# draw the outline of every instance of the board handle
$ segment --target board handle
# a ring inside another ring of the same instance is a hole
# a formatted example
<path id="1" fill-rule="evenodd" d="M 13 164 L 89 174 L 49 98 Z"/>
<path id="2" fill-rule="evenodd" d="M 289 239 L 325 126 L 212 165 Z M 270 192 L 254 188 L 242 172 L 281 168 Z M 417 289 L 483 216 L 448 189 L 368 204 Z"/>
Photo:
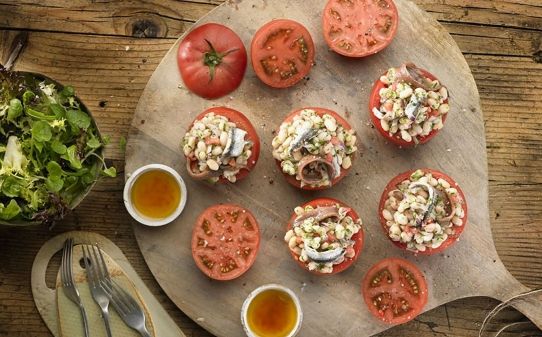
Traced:
<path id="1" fill-rule="evenodd" d="M 535 325 L 542 330 L 542 292 L 535 293 L 520 297 L 511 301 L 510 305 L 527 317 Z M 499 287 L 500 291 L 490 296 L 502 302 L 508 301 L 512 298 L 526 293 L 532 290 L 521 283 L 507 271 L 506 283 L 501 287 Z"/>
<path id="2" fill-rule="evenodd" d="M 523 299 L 519 299 L 511 305 L 531 320 L 538 328 L 542 330 L 542 293 L 538 293 L 537 295 L 531 295 Z"/>

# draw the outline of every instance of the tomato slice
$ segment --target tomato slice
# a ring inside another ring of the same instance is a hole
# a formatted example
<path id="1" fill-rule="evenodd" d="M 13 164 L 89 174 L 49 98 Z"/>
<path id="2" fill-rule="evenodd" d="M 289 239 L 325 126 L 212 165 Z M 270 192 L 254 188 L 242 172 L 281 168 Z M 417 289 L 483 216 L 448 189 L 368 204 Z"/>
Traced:
<path id="1" fill-rule="evenodd" d="M 260 28 L 256 33 L 251 44 L 251 57 L 252 65 L 257 76 L 266 84 L 275 88 L 284 88 L 292 86 L 298 82 L 308 74 L 314 62 L 315 52 L 314 44 L 311 36 L 307 29 L 301 24 L 292 20 L 282 19 L 271 21 Z"/>
<path id="2" fill-rule="evenodd" d="M 353 245 L 354 255 L 352 258 L 347 258 L 342 262 L 333 266 L 333 271 L 330 273 L 322 273 L 316 270 L 309 270 L 308 263 L 302 262 L 299 258 L 300 256 L 290 249 L 289 250 L 292 257 L 300 266 L 314 274 L 321 275 L 331 275 L 339 273 L 343 271 L 352 265 L 356 261 L 359 256 L 364 243 L 364 239 L 363 226 L 357 233 L 353 235 L 351 239 L 356 243 Z M 345 214 L 351 217 L 355 222 L 359 220 L 359 216 L 351 207 L 340 201 L 332 198 L 318 198 L 301 205 L 301 207 L 312 206 L 313 208 L 338 205 L 341 207 L 346 207 L 351 210 Z M 291 229 L 296 218 L 297 214 L 294 212 L 289 221 L 287 227 L 287 231 Z"/>
<path id="3" fill-rule="evenodd" d="M 342 55 L 350 57 L 362 57 L 374 54 L 380 51 L 389 45 L 392 41 L 397 31 L 398 23 L 398 12 L 393 0 L 329 0 L 323 12 L 323 25 L 324 37 L 329 47 L 336 52 Z"/>
<path id="4" fill-rule="evenodd" d="M 369 114 L 373 124 L 381 135 L 392 143 L 402 148 L 408 148 L 413 147 L 417 144 L 414 141 L 408 142 L 401 138 L 400 132 L 390 135 L 388 131 L 385 131 L 382 127 L 379 119 L 373 114 L 373 108 L 379 109 L 381 104 L 380 101 L 380 95 L 379 93 L 381 89 L 387 87 L 380 79 L 377 79 L 373 86 L 369 100 Z M 433 130 L 426 136 L 417 136 L 420 145 L 426 143 L 436 136 L 440 130 Z M 432 80 L 437 80 L 436 76 L 424 69 L 420 69 L 424 76 Z M 444 123 L 449 113 L 442 115 L 442 122 Z M 449 104 L 449 99 L 447 99 L 443 102 Z"/>
<path id="5" fill-rule="evenodd" d="M 187 34 L 179 45 L 178 54 L 178 66 L 187 89 L 204 98 L 211 99 L 223 96 L 233 91 L 240 85 L 246 69 L 247 59 L 247 54 L 243 43 L 236 33 L 227 27 L 216 23 L 209 23 L 197 27 Z"/>
<path id="6" fill-rule="evenodd" d="M 409 321 L 413 319 L 420 313 L 427 302 L 428 296 L 428 290 L 426 281 L 422 272 L 412 263 L 406 260 L 399 258 L 387 258 L 373 265 L 366 274 L 362 282 L 362 294 L 370 312 L 379 319 L 390 324 L 401 324 Z"/>
<path id="7" fill-rule="evenodd" d="M 245 178 L 255 166 L 259 158 L 260 150 L 260 139 L 253 125 L 244 114 L 236 110 L 226 107 L 220 106 L 218 107 L 212 107 L 207 109 L 198 115 L 188 128 L 189 131 L 195 122 L 201 119 L 210 112 L 226 117 L 230 121 L 235 123 L 237 128 L 239 128 L 247 132 L 245 139 L 252 142 L 252 154 L 248 159 L 246 168 L 242 168 L 236 176 L 237 180 L 238 181 Z M 230 183 L 227 179 L 220 175 L 219 183 Z M 188 157 L 186 160 L 190 160 Z"/>
<path id="8" fill-rule="evenodd" d="M 388 193 L 393 190 L 403 181 L 409 178 L 412 173 L 417 170 L 413 170 L 402 173 L 393 178 L 386 186 L 381 196 L 378 209 L 380 222 L 385 234 L 393 244 L 400 248 L 416 254 L 425 255 L 430 255 L 442 252 L 443 251 L 455 243 L 464 230 L 467 224 L 468 215 L 466 199 L 463 192 L 457 183 L 449 176 L 439 171 L 422 167 L 421 171 L 425 173 L 431 173 L 437 180 L 441 178 L 448 182 L 453 187 L 457 189 L 459 198 L 462 202 L 462 206 L 464 213 L 463 222 L 463 226 L 453 226 L 455 232 L 451 235 L 437 248 L 428 247 L 425 251 L 420 251 L 414 252 L 407 249 L 406 243 L 391 240 L 388 234 L 388 228 L 386 224 L 386 220 L 383 216 L 382 212 L 386 201 L 388 197 Z"/>
<path id="9" fill-rule="evenodd" d="M 197 266 L 204 274 L 213 279 L 223 281 L 237 278 L 247 271 L 253 264 L 256 258 L 260 241 L 260 233 L 258 223 L 250 211 L 237 205 L 229 204 L 213 205 L 203 211 L 196 221 L 192 236 L 192 255 Z"/>
<path id="10" fill-rule="evenodd" d="M 292 121 L 295 116 L 301 113 L 301 111 L 308 109 L 316 111 L 319 116 L 323 116 L 324 114 L 328 114 L 335 118 L 338 124 L 343 126 L 347 130 L 351 130 L 352 128 L 350 124 L 342 117 L 337 113 L 329 109 L 317 107 L 306 107 L 294 111 L 287 115 L 283 122 L 286 123 Z M 288 183 L 295 187 L 305 190 L 321 190 L 329 188 L 329 186 L 320 186 L 316 187 L 308 185 L 301 186 L 301 182 L 291 175 L 284 173 L 282 170 L 280 161 L 275 160 L 278 167 L 285 177 Z M 352 166 L 347 169 L 341 169 L 341 172 L 339 176 L 332 180 L 331 186 L 333 186 L 344 178 L 350 171 Z"/>

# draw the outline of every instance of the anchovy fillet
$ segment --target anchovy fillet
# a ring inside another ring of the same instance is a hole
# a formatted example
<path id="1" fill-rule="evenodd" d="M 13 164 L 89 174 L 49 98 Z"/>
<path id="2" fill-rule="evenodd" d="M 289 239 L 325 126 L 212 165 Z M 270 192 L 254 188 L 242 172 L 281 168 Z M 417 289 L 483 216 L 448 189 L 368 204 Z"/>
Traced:
<path id="1" fill-rule="evenodd" d="M 317 130 L 310 127 L 305 126 L 301 126 L 299 131 L 297 135 L 292 142 L 289 150 L 290 154 L 302 148 L 308 140 L 312 139 L 316 135 L 318 131 Z"/>
<path id="2" fill-rule="evenodd" d="M 308 245 L 306 241 L 304 243 L 304 249 L 307 254 L 308 258 L 315 262 L 322 263 L 334 262 L 340 258 L 345 254 L 345 248 L 340 247 L 330 250 L 320 252 L 314 249 Z"/>
<path id="3" fill-rule="evenodd" d="M 243 151 L 246 142 L 244 139 L 247 133 L 246 131 L 238 128 L 233 128 L 229 130 L 228 139 L 224 151 L 222 158 L 237 157 L 241 155 Z"/>

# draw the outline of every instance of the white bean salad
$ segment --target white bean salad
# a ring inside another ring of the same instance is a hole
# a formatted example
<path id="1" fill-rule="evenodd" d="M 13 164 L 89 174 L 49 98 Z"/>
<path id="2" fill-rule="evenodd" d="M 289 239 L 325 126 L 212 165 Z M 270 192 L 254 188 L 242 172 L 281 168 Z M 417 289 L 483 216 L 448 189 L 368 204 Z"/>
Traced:
<path id="1" fill-rule="evenodd" d="M 281 124 L 278 133 L 272 141 L 273 151 L 273 157 L 279 161 L 283 172 L 288 175 L 295 176 L 296 180 L 300 182 L 301 187 L 307 186 L 314 187 L 329 187 L 341 174 L 341 170 L 348 170 L 352 165 L 353 154 L 357 151 L 355 130 L 342 126 L 334 116 L 328 113 L 323 109 L 323 114 L 311 109 L 303 109 L 290 120 Z"/>
<path id="2" fill-rule="evenodd" d="M 453 240 L 458 237 L 466 220 L 465 215 L 465 202 L 458 191 L 459 187 L 454 183 L 442 178 L 438 178 L 430 172 L 425 172 L 419 169 L 415 171 L 406 179 L 396 185 L 388 188 L 387 198 L 381 212 L 391 240 L 406 244 L 407 249 L 416 252 L 424 252 L 429 249 L 435 249 L 439 247 L 447 240 Z"/>
<path id="3" fill-rule="evenodd" d="M 441 85 L 438 80 L 432 80 L 424 76 L 420 69 L 411 64 L 406 64 L 399 68 L 391 68 L 379 80 L 386 86 L 379 91 L 380 107 L 373 107 L 372 113 L 379 119 L 381 128 L 392 137 L 399 137 L 406 142 L 420 143 L 420 137 L 426 137 L 434 130 L 441 130 L 444 125 L 443 117 L 449 112 L 450 108 L 448 101 L 448 89 Z"/>
<path id="4" fill-rule="evenodd" d="M 237 127 L 237 125 L 224 116 L 217 114 L 213 112 L 209 112 L 199 119 L 195 121 L 190 129 L 185 135 L 182 141 L 182 148 L 187 160 L 187 168 L 189 173 L 193 178 L 201 180 L 208 180 L 212 182 L 217 182 L 221 176 L 233 183 L 236 182 L 236 176 L 240 170 L 247 167 L 248 161 L 252 154 L 253 142 L 245 139 L 247 132 Z"/>
<path id="5" fill-rule="evenodd" d="M 326 274 L 333 272 L 335 266 L 347 260 L 353 260 L 356 254 L 354 247 L 357 244 L 362 244 L 362 241 L 356 242 L 352 237 L 361 230 L 362 223 L 360 218 L 355 220 L 349 215 L 350 209 L 337 204 L 330 206 L 318 206 L 315 208 L 309 205 L 304 207 L 297 207 L 294 209 L 296 216 L 291 229 L 287 231 L 284 239 L 288 244 L 289 248 L 306 267 L 308 270 Z"/>

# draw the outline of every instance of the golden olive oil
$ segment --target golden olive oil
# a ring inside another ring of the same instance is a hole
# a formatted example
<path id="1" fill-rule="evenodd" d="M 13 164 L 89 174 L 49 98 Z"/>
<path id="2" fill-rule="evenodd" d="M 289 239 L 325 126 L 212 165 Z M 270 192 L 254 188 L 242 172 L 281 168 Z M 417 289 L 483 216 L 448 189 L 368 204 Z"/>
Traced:
<path id="1" fill-rule="evenodd" d="M 140 214 L 148 218 L 161 219 L 168 217 L 177 209 L 181 199 L 181 190 L 179 185 L 175 178 L 170 173 L 160 170 L 153 170 L 142 173 L 135 181 L 131 191 L 131 199 L 134 207 Z"/>
<path id="2" fill-rule="evenodd" d="M 269 289 L 263 291 L 254 297 L 247 310 L 247 318 L 248 324 L 253 333 L 261 337 L 284 337 L 289 335 L 296 326 L 298 313 L 295 303 L 289 294 L 283 291 L 275 289 Z"/>

